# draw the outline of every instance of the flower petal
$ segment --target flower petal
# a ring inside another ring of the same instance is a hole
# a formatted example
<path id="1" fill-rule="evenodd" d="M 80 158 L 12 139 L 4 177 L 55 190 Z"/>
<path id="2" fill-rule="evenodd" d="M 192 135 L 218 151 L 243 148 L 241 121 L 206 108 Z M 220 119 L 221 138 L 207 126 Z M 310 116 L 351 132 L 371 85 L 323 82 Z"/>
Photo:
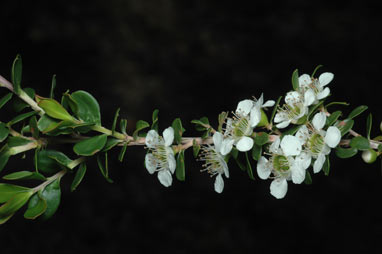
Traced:
<path id="1" fill-rule="evenodd" d="M 253 102 L 254 101 L 246 99 L 248 100 L 239 101 L 236 111 L 237 114 L 244 115 L 244 116 L 248 115 L 250 111 L 254 105 L 253 106 Z"/>
<path id="2" fill-rule="evenodd" d="M 174 171 L 175 173 L 176 166 L 176 162 L 175 157 L 173 153 L 173 152 L 171 153 L 167 153 L 167 160 L 169 169 L 173 175 Z M 172 152 L 172 150 L 170 147 L 169 150 L 170 148 Z"/>
<path id="3" fill-rule="evenodd" d="M 301 145 L 305 144 L 306 141 L 309 137 L 309 131 L 306 125 L 302 125 L 296 133 L 295 135 L 300 141 Z"/>
<path id="4" fill-rule="evenodd" d="M 329 95 L 330 91 L 330 90 L 327 86 L 325 89 L 317 94 L 317 99 L 320 100 L 327 97 Z"/>
<path id="5" fill-rule="evenodd" d="M 287 121 L 284 121 L 276 125 L 276 127 L 280 129 L 285 128 L 288 126 L 289 126 L 289 125 L 291 121 L 289 120 L 285 120 Z"/>
<path id="6" fill-rule="evenodd" d="M 314 127 L 316 130 L 320 130 L 325 126 L 326 120 L 326 114 L 324 112 L 320 112 L 316 114 L 315 115 L 313 118 L 312 123 Z"/>
<path id="7" fill-rule="evenodd" d="M 213 136 L 213 140 L 215 148 L 217 151 L 221 151 L 220 150 L 222 146 L 223 139 L 223 135 L 219 132 L 215 132 Z"/>
<path id="8" fill-rule="evenodd" d="M 285 135 L 283 139 L 282 138 L 281 143 L 280 145 L 282 149 L 285 156 L 295 156 L 300 154 L 302 149 L 301 143 L 299 139 L 297 137 L 290 135 Z"/>
<path id="9" fill-rule="evenodd" d="M 217 174 L 216 178 L 215 179 L 214 188 L 217 193 L 222 193 L 222 192 L 224 188 L 224 181 L 222 176 L 220 175 L 222 174 Z"/>
<path id="10" fill-rule="evenodd" d="M 250 151 L 248 150 L 252 149 L 254 142 L 252 138 L 248 137 L 241 137 L 239 141 L 237 142 L 236 147 L 239 151 L 243 152 Z"/>
<path id="11" fill-rule="evenodd" d="M 261 112 L 259 107 L 256 106 L 252 108 L 250 114 L 250 126 L 253 128 L 260 122 L 261 118 Z"/>
<path id="12" fill-rule="evenodd" d="M 319 154 L 319 155 L 314 163 L 313 168 L 314 173 L 316 173 L 320 172 L 326 159 L 325 155 L 323 154 Z"/>
<path id="13" fill-rule="evenodd" d="M 158 172 L 157 176 L 160 182 L 163 186 L 168 187 L 172 185 L 172 177 L 171 173 L 167 170 L 162 170 Z"/>
<path id="14" fill-rule="evenodd" d="M 330 126 L 327 130 L 324 140 L 325 143 L 331 148 L 335 148 L 339 143 L 341 139 L 341 133 L 339 129 L 335 126 Z"/>
<path id="15" fill-rule="evenodd" d="M 316 97 L 314 91 L 312 89 L 308 89 L 304 94 L 304 104 L 305 106 L 309 106 L 312 105 L 316 98 L 314 97 Z"/>
<path id="16" fill-rule="evenodd" d="M 145 141 L 147 147 L 150 148 L 154 148 L 159 142 L 160 144 L 160 141 L 159 134 L 154 130 L 150 130 L 147 134 Z"/>
<path id="17" fill-rule="evenodd" d="M 150 153 L 148 153 L 147 155 L 146 153 L 145 160 L 145 164 L 146 168 L 150 174 L 153 174 L 155 171 L 157 167 L 157 161 L 155 157 Z"/>
<path id="18" fill-rule="evenodd" d="M 264 180 L 268 179 L 271 173 L 271 169 L 272 168 L 268 167 L 268 161 L 265 157 L 261 156 L 257 164 L 257 173 L 260 178 Z"/>
<path id="19" fill-rule="evenodd" d="M 278 153 L 279 148 L 280 144 L 280 142 L 281 142 L 279 137 L 276 137 L 276 138 L 272 144 L 271 145 L 269 149 L 271 153 Z"/>
<path id="20" fill-rule="evenodd" d="M 267 107 L 271 107 L 275 105 L 275 101 L 273 100 L 269 100 L 265 102 L 262 106 L 263 108 Z"/>
<path id="21" fill-rule="evenodd" d="M 303 169 L 307 169 L 310 166 L 311 162 L 311 156 L 310 154 L 305 152 L 301 152 L 300 155 L 298 155 L 295 159 L 295 163 L 296 163 L 300 164 Z"/>
<path id="22" fill-rule="evenodd" d="M 291 168 L 291 174 L 292 182 L 296 184 L 301 184 L 305 179 L 306 171 L 302 166 L 302 165 L 295 161 Z"/>
<path id="23" fill-rule="evenodd" d="M 278 178 L 274 180 L 273 180 L 270 186 L 270 193 L 275 197 L 278 199 L 280 199 L 284 198 L 286 194 L 288 189 L 288 185 L 286 179 L 284 178 Z"/>
<path id="24" fill-rule="evenodd" d="M 234 142 L 234 140 L 230 138 L 225 138 L 227 139 L 224 139 L 221 146 L 220 153 L 224 156 L 231 152 Z"/>
<path id="25" fill-rule="evenodd" d="M 263 96 L 263 92 L 257 101 L 256 101 L 254 106 L 258 106 L 260 108 L 263 104 L 264 100 Z"/>
<path id="26" fill-rule="evenodd" d="M 225 158 L 221 158 L 221 162 L 220 162 L 222 165 L 224 173 L 227 179 L 228 177 L 229 179 L 229 169 L 227 164 L 224 159 Z"/>
<path id="27" fill-rule="evenodd" d="M 327 85 L 328 84 L 333 80 L 334 76 L 334 74 L 329 72 L 324 72 L 326 73 L 322 73 L 319 77 L 319 80 L 320 84 L 322 87 Z"/>
<path id="28" fill-rule="evenodd" d="M 163 132 L 163 136 L 165 144 L 166 147 L 167 145 L 167 147 L 172 145 L 174 138 L 174 129 L 171 127 L 166 128 Z"/>
<path id="29" fill-rule="evenodd" d="M 307 87 L 311 82 L 312 84 L 312 81 L 310 75 L 306 74 L 304 74 L 300 76 L 298 80 L 299 80 L 299 86 L 302 87 Z"/>
<path id="30" fill-rule="evenodd" d="M 297 103 L 301 102 L 301 97 L 300 93 L 296 91 L 291 91 L 293 92 L 289 92 L 286 94 L 285 101 L 288 105 L 292 106 Z"/>
<path id="31" fill-rule="evenodd" d="M 288 120 L 288 116 L 287 113 L 283 112 L 280 112 L 276 113 L 276 114 L 274 118 L 274 122 L 277 123 L 282 122 L 286 120 Z"/>

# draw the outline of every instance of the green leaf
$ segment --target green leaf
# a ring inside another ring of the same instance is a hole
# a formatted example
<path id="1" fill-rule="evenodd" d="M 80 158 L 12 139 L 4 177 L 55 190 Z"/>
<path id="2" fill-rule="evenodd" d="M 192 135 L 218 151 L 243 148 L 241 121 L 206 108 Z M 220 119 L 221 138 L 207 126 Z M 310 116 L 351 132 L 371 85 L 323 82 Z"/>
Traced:
<path id="1" fill-rule="evenodd" d="M 63 166 L 68 167 L 68 163 L 69 164 L 73 161 L 66 156 L 66 155 L 61 152 L 54 150 L 40 150 L 42 151 L 38 151 L 35 160 L 37 159 L 37 162 L 35 161 L 38 171 L 48 174 L 53 174 L 59 171 L 62 167 Z"/>
<path id="2" fill-rule="evenodd" d="M 102 148 L 102 152 L 105 152 L 110 150 L 117 145 L 123 141 L 120 140 L 112 137 L 108 137 L 107 141 L 103 149 Z"/>
<path id="3" fill-rule="evenodd" d="M 371 131 L 372 125 L 372 115 L 371 112 L 368 116 L 366 126 L 366 130 L 367 136 L 366 136 L 369 140 L 370 138 Z"/>
<path id="4" fill-rule="evenodd" d="M 105 164 L 103 164 L 102 159 L 100 153 L 97 157 L 97 160 L 98 166 L 101 172 L 101 173 L 104 177 L 109 183 L 113 183 L 112 179 L 109 178 L 108 160 L 108 156 L 106 152 L 105 154 Z"/>
<path id="5" fill-rule="evenodd" d="M 54 119 L 50 117 L 45 114 L 38 120 L 37 124 L 39 131 L 43 132 L 47 132 L 45 131 L 53 128 L 51 127 L 54 126 L 61 122 L 58 122 L 60 121 Z"/>
<path id="6" fill-rule="evenodd" d="M 265 132 L 258 132 L 254 138 L 254 142 L 259 146 L 261 146 L 267 143 L 269 139 L 269 135 Z"/>
<path id="7" fill-rule="evenodd" d="M 341 136 L 343 136 L 348 133 L 351 128 L 352 128 L 354 124 L 354 120 L 350 119 L 352 120 L 347 119 L 336 123 L 336 125 L 339 129 L 341 132 Z"/>
<path id="8" fill-rule="evenodd" d="M 12 98 L 13 94 L 14 93 L 9 93 L 7 94 L 0 99 L 0 109 Z"/>
<path id="9" fill-rule="evenodd" d="M 107 141 L 107 137 L 106 133 L 101 135 L 95 136 L 85 140 L 78 142 L 80 143 L 75 144 L 73 148 L 74 152 L 78 155 L 85 156 L 91 156 L 102 150 L 102 149 L 105 145 Z"/>
<path id="10" fill-rule="evenodd" d="M 312 179 L 311 175 L 309 171 L 306 171 L 306 173 L 304 183 L 308 185 L 311 185 L 312 183 Z"/>
<path id="11" fill-rule="evenodd" d="M 61 178 L 58 178 L 48 185 L 46 186 L 42 192 L 40 192 L 40 197 L 45 200 L 46 200 L 47 206 L 45 211 L 41 216 L 42 219 L 48 219 L 52 217 L 57 210 L 59 206 L 61 197 L 61 193 L 60 182 Z"/>
<path id="12" fill-rule="evenodd" d="M 357 148 L 345 148 L 337 147 L 335 152 L 337 156 L 338 157 L 343 159 L 352 157 L 357 154 L 358 150 Z"/>
<path id="13" fill-rule="evenodd" d="M 181 144 L 182 136 L 184 132 L 184 127 L 183 129 L 182 124 L 180 118 L 176 118 L 173 122 L 172 125 L 173 130 L 174 128 L 174 139 L 177 144 Z"/>
<path id="14" fill-rule="evenodd" d="M 85 91 L 80 90 L 75 92 L 70 95 L 72 100 L 76 103 L 78 108 L 72 108 L 72 110 L 78 118 L 88 123 L 94 123 L 97 125 L 101 125 L 101 121 L 100 108 L 98 103 L 96 99 L 89 93 Z"/>
<path id="15" fill-rule="evenodd" d="M 326 125 L 328 126 L 332 126 L 338 119 L 342 114 L 342 112 L 340 111 L 336 111 L 334 112 L 327 118 Z"/>
<path id="16" fill-rule="evenodd" d="M 8 221 L 14 214 L 12 214 L 2 217 L 0 215 L 0 225 L 1 225 Z"/>
<path id="17" fill-rule="evenodd" d="M 159 110 L 157 109 L 155 109 L 152 114 L 152 122 L 151 129 L 156 130 L 158 133 L 159 124 L 159 120 L 158 116 L 159 114 Z"/>
<path id="18" fill-rule="evenodd" d="M 72 122 L 76 120 L 68 113 L 64 107 L 55 100 L 53 99 L 47 98 L 49 99 L 41 99 L 38 104 L 38 106 L 42 108 L 48 116 L 49 116 L 56 119 L 64 120 Z"/>
<path id="19" fill-rule="evenodd" d="M 23 171 L 18 171 L 20 172 L 15 172 L 4 176 L 3 179 L 8 180 L 40 180 L 44 181 L 47 179 L 43 175 L 37 172 Z"/>
<path id="20" fill-rule="evenodd" d="M 54 91 L 56 87 L 56 74 L 54 74 L 52 78 L 51 87 L 50 94 L 50 98 L 53 99 L 54 99 Z"/>
<path id="21" fill-rule="evenodd" d="M 112 135 L 116 134 L 115 133 L 115 130 L 117 122 L 119 116 L 120 108 L 118 108 L 114 116 L 114 118 L 112 128 Z"/>
<path id="22" fill-rule="evenodd" d="M 326 156 L 326 159 L 323 166 L 323 170 L 326 176 L 330 175 L 329 174 L 330 169 L 330 165 L 329 156 Z"/>
<path id="23" fill-rule="evenodd" d="M 34 116 L 30 118 L 29 123 L 30 131 L 32 134 L 33 138 L 38 139 L 39 137 L 39 131 L 37 122 L 37 118 Z"/>
<path id="24" fill-rule="evenodd" d="M 255 180 L 253 173 L 251 164 L 249 159 L 248 152 L 245 152 L 245 154 L 247 165 L 247 172 L 249 176 L 250 179 Z"/>
<path id="25" fill-rule="evenodd" d="M 252 150 L 252 158 L 256 161 L 258 161 L 260 159 L 262 152 L 262 146 L 260 145 L 254 144 Z"/>
<path id="26" fill-rule="evenodd" d="M 15 98 L 12 103 L 12 105 L 13 109 L 17 112 L 19 112 L 28 107 L 29 107 L 29 104 L 28 104 L 20 98 Z M 21 92 L 20 96 L 24 94 L 25 92 L 24 97 L 25 95 L 29 97 L 33 100 L 35 97 L 35 90 L 32 88 L 26 88 Z"/>
<path id="27" fill-rule="evenodd" d="M 362 151 L 370 149 L 370 144 L 368 139 L 364 137 L 360 136 L 356 136 L 358 137 L 354 137 L 350 142 L 350 146 L 353 148 L 355 148 Z"/>
<path id="28" fill-rule="evenodd" d="M 197 131 L 204 131 L 211 128 L 209 128 L 210 124 L 209 126 L 209 121 L 207 117 L 203 117 L 199 120 L 193 120 L 190 122 L 197 125 L 195 127 Z"/>
<path id="29" fill-rule="evenodd" d="M 81 182 L 84 177 L 84 176 L 86 172 L 87 168 L 85 163 L 81 163 L 76 173 L 73 181 L 70 188 L 72 192 L 76 189 Z"/>
<path id="30" fill-rule="evenodd" d="M 299 89 L 299 78 L 298 69 L 297 69 L 293 72 L 292 77 L 292 86 L 295 91 L 298 91 Z"/>
<path id="31" fill-rule="evenodd" d="M 133 133 L 133 137 L 135 141 L 138 137 L 139 132 L 144 129 L 150 127 L 149 123 L 146 123 L 148 122 L 142 120 L 138 120 L 136 124 L 136 129 Z"/>
<path id="32" fill-rule="evenodd" d="M 16 136 L 14 137 L 12 136 L 8 138 L 8 146 L 11 147 L 23 146 L 28 144 L 32 142 L 31 140 Z"/>
<path id="33" fill-rule="evenodd" d="M 6 124 L 0 122 L 0 142 L 2 142 L 7 138 L 9 134 L 9 130 L 6 125 Z"/>
<path id="34" fill-rule="evenodd" d="M 279 96 L 273 108 L 270 120 L 270 122 L 272 122 L 276 113 L 281 100 L 283 96 Z"/>
<path id="35" fill-rule="evenodd" d="M 33 192 L 32 190 L 28 190 L 30 191 L 16 193 L 15 195 L 10 198 L 7 202 L 0 207 L 0 218 L 3 218 L 13 214 L 23 206 L 29 199 L 33 194 Z"/>
<path id="36" fill-rule="evenodd" d="M 218 119 L 218 131 L 221 132 L 222 132 L 223 126 L 224 122 L 225 124 L 226 119 L 228 116 L 228 112 L 223 112 L 219 114 Z"/>
<path id="37" fill-rule="evenodd" d="M 185 167 L 184 154 L 184 150 L 181 150 L 178 154 L 177 158 L 176 173 L 176 178 L 180 181 L 185 181 Z"/>
<path id="38" fill-rule="evenodd" d="M 21 92 L 21 88 L 22 72 L 22 60 L 20 55 L 17 55 L 13 63 L 11 75 L 11 79 L 14 87 L 14 91 L 18 96 Z"/>
<path id="39" fill-rule="evenodd" d="M 193 154 L 195 158 L 197 158 L 200 150 L 201 148 L 199 144 L 197 143 L 195 139 L 193 139 Z"/>
<path id="40" fill-rule="evenodd" d="M 122 148 L 120 151 L 118 158 L 120 162 L 122 162 L 124 158 L 127 148 L 127 144 L 128 146 L 127 142 Z"/>
<path id="41" fill-rule="evenodd" d="M 0 173 L 3 170 L 7 163 L 11 155 L 12 154 L 10 154 L 8 149 L 7 149 L 0 151 Z"/>
<path id="42" fill-rule="evenodd" d="M 325 108 L 327 108 L 333 105 L 338 105 L 349 106 L 350 104 L 346 102 L 332 102 L 327 104 L 326 103 Z"/>
<path id="43" fill-rule="evenodd" d="M 17 116 L 10 121 L 8 123 L 9 126 L 13 125 L 30 117 L 38 113 L 35 111 L 30 111 L 32 112 L 28 112 Z"/>
<path id="44" fill-rule="evenodd" d="M 324 66 L 322 65 L 318 65 L 314 70 L 311 76 L 312 77 L 314 78 L 315 73 L 316 75 L 317 70 L 321 68 L 322 67 Z"/>
<path id="45" fill-rule="evenodd" d="M 126 135 L 127 135 L 126 128 L 127 130 L 127 119 L 121 119 L 120 124 L 120 128 L 122 133 Z"/>
<path id="46" fill-rule="evenodd" d="M 348 119 L 352 119 L 357 116 L 361 114 L 363 112 L 368 109 L 368 107 L 364 105 L 362 105 L 356 108 L 351 112 L 347 118 Z"/>
<path id="47" fill-rule="evenodd" d="M 24 214 L 24 218 L 29 219 L 35 219 L 39 216 L 43 214 L 46 210 L 47 208 L 47 204 L 46 200 L 42 199 L 37 192 L 30 198 L 28 205 L 28 207 Z"/>
<path id="48" fill-rule="evenodd" d="M 11 184 L 0 183 L 0 203 L 4 203 L 8 201 L 11 197 L 18 193 L 31 191 L 30 190 L 30 189 L 25 187 Z"/>
<path id="49" fill-rule="evenodd" d="M 308 119 L 310 120 L 315 112 L 320 108 L 318 107 L 321 107 L 324 101 L 320 101 L 319 103 L 312 106 L 308 113 L 307 118 Z"/>

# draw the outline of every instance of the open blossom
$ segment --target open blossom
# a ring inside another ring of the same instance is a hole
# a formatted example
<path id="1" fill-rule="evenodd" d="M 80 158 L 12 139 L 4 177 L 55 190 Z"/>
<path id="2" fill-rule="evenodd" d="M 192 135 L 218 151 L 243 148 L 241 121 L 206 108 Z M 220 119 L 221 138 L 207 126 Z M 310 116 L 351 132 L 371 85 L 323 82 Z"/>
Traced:
<path id="1" fill-rule="evenodd" d="M 314 116 L 311 124 L 309 123 L 300 127 L 295 136 L 300 140 L 301 144 L 305 146 L 305 150 L 309 155 L 309 157 L 314 157 L 315 161 L 313 165 L 314 173 L 317 173 L 321 170 L 326 159 L 326 155 L 330 153 L 331 149 L 336 147 L 339 143 L 341 139 L 341 132 L 337 127 L 333 126 L 328 127 L 327 131 L 323 130 L 326 122 L 326 114 L 323 112 L 319 112 Z"/>
<path id="2" fill-rule="evenodd" d="M 330 93 L 330 89 L 328 87 L 324 87 L 327 85 L 331 82 L 334 77 L 334 73 L 325 72 L 320 75 L 318 79 L 314 78 L 307 74 L 304 74 L 299 77 L 299 85 L 301 90 L 304 91 L 304 94 L 313 94 L 314 96 L 314 103 L 317 103 L 319 99 L 320 100 L 327 97 Z"/>
<path id="3" fill-rule="evenodd" d="M 307 160 L 308 155 L 304 152 L 302 152 L 302 147 L 299 139 L 291 135 L 287 135 L 280 141 L 278 137 L 269 148 L 270 155 L 269 159 L 263 156 L 259 160 L 257 166 L 257 172 L 260 178 L 264 180 L 270 178 L 274 179 L 270 186 L 270 193 L 275 197 L 279 199 L 285 197 L 288 187 L 287 181 L 291 179 L 293 183 L 298 184 L 302 183 L 305 178 L 306 170 L 309 166 L 311 162 Z"/>
<path id="4" fill-rule="evenodd" d="M 227 119 L 225 135 L 227 137 L 223 140 L 221 153 L 224 155 L 228 154 L 232 149 L 234 144 L 238 150 L 243 152 L 248 151 L 253 147 L 253 139 L 249 137 L 253 134 L 253 129 L 260 123 L 262 115 L 261 108 L 269 107 L 273 106 L 276 102 L 269 100 L 264 103 L 263 95 L 262 93 L 258 100 L 246 100 L 240 101 L 235 112 L 235 117 Z"/>
<path id="5" fill-rule="evenodd" d="M 145 161 L 145 165 L 149 173 L 152 174 L 155 172 L 158 172 L 157 176 L 161 184 L 167 187 L 171 186 L 172 182 L 172 175 L 174 172 L 176 167 L 176 163 L 173 151 L 171 147 L 174 139 L 174 131 L 171 126 L 163 131 L 163 137 L 159 136 L 159 134 L 154 130 L 149 131 L 146 137 L 146 145 L 150 152 L 146 154 Z"/>
<path id="6" fill-rule="evenodd" d="M 312 94 L 308 93 L 304 95 L 296 91 L 291 91 L 293 92 L 288 92 L 285 98 L 285 103 L 283 107 L 279 109 L 276 115 L 275 114 L 274 122 L 279 124 L 276 125 L 277 128 L 283 128 L 287 127 L 291 123 L 296 124 L 301 117 L 305 116 L 308 112 L 308 107 L 314 102 L 314 98 Z"/>
<path id="7" fill-rule="evenodd" d="M 203 171 L 207 171 L 212 176 L 216 175 L 215 181 L 214 188 L 217 193 L 221 193 L 224 188 L 224 181 L 222 175 L 224 174 L 229 179 L 229 173 L 227 164 L 224 159 L 224 156 L 220 153 L 221 147 L 223 140 L 223 135 L 217 131 L 213 136 L 214 146 L 209 145 L 203 146 L 200 156 L 200 160 L 205 162 Z"/>

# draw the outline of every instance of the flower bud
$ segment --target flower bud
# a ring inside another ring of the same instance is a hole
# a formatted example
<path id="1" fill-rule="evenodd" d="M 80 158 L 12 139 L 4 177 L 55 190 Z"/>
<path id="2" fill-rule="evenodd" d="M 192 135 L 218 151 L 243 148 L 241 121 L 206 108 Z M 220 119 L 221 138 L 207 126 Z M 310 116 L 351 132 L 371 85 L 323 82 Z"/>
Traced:
<path id="1" fill-rule="evenodd" d="M 269 123 L 268 117 L 267 116 L 263 110 L 261 109 L 260 108 L 261 114 L 261 119 L 257 126 L 258 127 L 263 127 L 268 125 Z"/>
<path id="2" fill-rule="evenodd" d="M 362 156 L 362 160 L 363 158 L 364 162 L 371 164 L 371 163 L 375 162 L 375 161 L 377 157 L 377 152 L 372 149 L 368 149 L 370 150 L 363 151 Z"/>

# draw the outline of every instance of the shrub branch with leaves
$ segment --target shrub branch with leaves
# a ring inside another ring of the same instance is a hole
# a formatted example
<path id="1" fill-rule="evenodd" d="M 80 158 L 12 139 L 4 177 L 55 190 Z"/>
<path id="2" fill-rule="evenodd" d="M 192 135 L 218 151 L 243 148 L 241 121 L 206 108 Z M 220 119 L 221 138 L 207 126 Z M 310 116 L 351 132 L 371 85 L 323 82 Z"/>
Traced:
<path id="1" fill-rule="evenodd" d="M 110 129 L 102 126 L 99 103 L 91 94 L 85 91 L 65 92 L 58 101 L 53 97 L 57 79 L 53 76 L 49 98 L 41 97 L 31 88 L 21 88 L 22 62 L 21 57 L 17 56 L 13 63 L 11 74 L 11 83 L 0 75 L 0 86 L 10 91 L 0 98 L 0 110 L 6 103 L 12 103 L 17 115 L 8 122 L 0 122 L 0 173 L 5 167 L 11 156 L 33 154 L 34 171 L 17 171 L 8 173 L 1 178 L 6 181 L 0 184 L 0 224 L 6 223 L 18 210 L 25 206 L 24 218 L 29 219 L 41 218 L 48 219 L 53 215 L 60 204 L 61 192 L 60 181 L 69 171 L 74 177 L 70 188 L 72 192 L 79 186 L 87 171 L 86 163 L 91 159 L 95 159 L 102 174 L 108 182 L 113 183 L 109 176 L 108 153 L 111 149 L 120 148 L 119 159 L 121 163 L 129 146 L 144 146 L 148 149 L 144 160 L 147 171 L 151 174 L 155 174 L 162 185 L 168 187 L 172 185 L 173 175 L 180 181 L 185 181 L 185 151 L 192 147 L 193 156 L 202 163 L 202 170 L 215 177 L 214 190 L 220 194 L 224 188 L 224 178 L 229 178 L 229 163 L 234 160 L 239 168 L 247 172 L 250 179 L 255 179 L 255 170 L 260 179 L 270 179 L 270 194 L 279 199 L 286 195 L 289 181 L 295 184 L 312 184 L 311 172 L 329 174 L 330 166 L 330 153 L 340 158 L 349 158 L 361 151 L 364 162 L 373 163 L 382 153 L 382 136 L 371 139 L 372 115 L 368 115 L 365 135 L 359 134 L 352 130 L 354 118 L 366 110 L 368 106 L 358 106 L 345 118 L 341 111 L 330 112 L 329 107 L 336 104 L 347 105 L 347 103 L 326 101 L 330 93 L 329 84 L 335 75 L 328 72 L 323 73 L 316 79 L 315 75 L 320 66 L 315 69 L 312 75 L 304 74 L 299 76 L 297 69 L 292 74 L 292 91 L 274 101 L 270 100 L 264 102 L 263 94 L 259 98 L 247 99 L 239 102 L 233 115 L 223 111 L 218 117 L 218 125 L 216 129 L 211 126 L 207 117 L 191 121 L 201 133 L 201 137 L 183 137 L 185 130 L 180 119 L 176 119 L 159 136 L 158 123 L 158 110 L 153 111 L 151 123 L 141 120 L 136 122 L 135 132 L 127 134 L 127 119 L 119 119 L 119 108 L 115 113 L 115 117 Z M 56 147 L 62 144 L 71 144 L 76 158 L 70 158 Z M 33 180 L 34 188 L 12 184 L 12 181 Z M 257 163 L 254 170 L 253 161 Z"/>

